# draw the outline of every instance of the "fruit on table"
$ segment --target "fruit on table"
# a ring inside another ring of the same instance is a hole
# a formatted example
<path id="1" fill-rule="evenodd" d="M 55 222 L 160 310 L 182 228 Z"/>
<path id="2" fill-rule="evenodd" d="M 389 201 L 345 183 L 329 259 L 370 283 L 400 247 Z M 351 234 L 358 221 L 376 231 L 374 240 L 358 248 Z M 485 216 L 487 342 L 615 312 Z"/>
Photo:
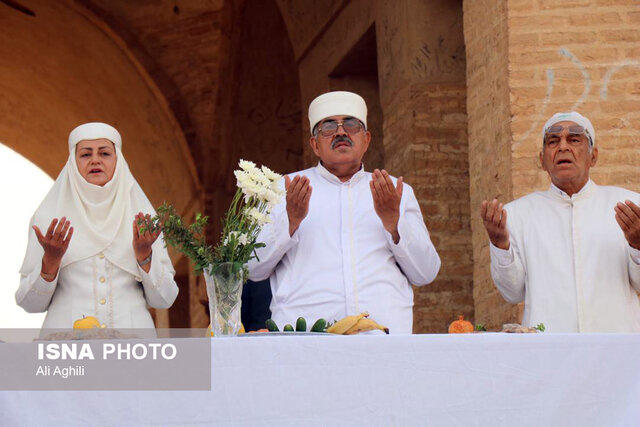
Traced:
<path id="1" fill-rule="evenodd" d="M 210 336 L 213 337 L 214 335 L 214 334 L 211 327 L 211 322 L 208 326 L 206 336 Z M 246 333 L 245 329 L 243 324 L 241 323 L 240 329 L 238 332 L 238 334 L 242 334 Z"/>
<path id="2" fill-rule="evenodd" d="M 306 332 L 307 328 L 306 320 L 302 317 L 300 317 L 297 319 L 295 331 L 296 330 L 298 332 Z"/>
<path id="3" fill-rule="evenodd" d="M 266 328 L 271 332 L 275 332 L 279 331 L 277 324 L 271 319 L 267 319 L 265 323 Z"/>
<path id="4" fill-rule="evenodd" d="M 388 334 L 389 334 L 389 329 L 386 327 L 379 324 L 370 318 L 362 318 L 357 321 L 358 322 L 344 333 L 346 335 L 351 335 L 359 333 L 364 332 L 375 330 L 381 330 Z"/>
<path id="5" fill-rule="evenodd" d="M 83 314 L 83 318 L 76 320 L 73 324 L 73 329 L 86 329 L 99 328 L 102 326 L 101 325 L 97 318 L 96 318 L 92 316 L 84 316 Z"/>
<path id="6" fill-rule="evenodd" d="M 337 334 L 344 334 L 348 330 L 354 326 L 361 319 L 369 316 L 368 312 L 364 312 L 357 315 L 351 315 L 344 318 L 336 322 L 327 329 L 327 332 Z"/>
<path id="7" fill-rule="evenodd" d="M 299 317 L 296 322 L 295 328 L 290 324 L 286 324 L 283 329 L 283 331 L 288 332 L 307 332 L 307 323 L 305 318 Z M 311 328 L 310 332 L 327 332 L 327 326 L 328 324 L 326 320 L 321 318 L 315 322 Z M 279 328 L 273 319 L 268 319 L 265 323 L 266 329 L 263 331 L 275 332 L 279 332 Z M 257 332 L 261 332 L 264 330 L 260 330 Z"/>
<path id="8" fill-rule="evenodd" d="M 464 316 L 460 314 L 458 320 L 452 322 L 449 327 L 448 330 L 449 333 L 470 333 L 474 331 L 474 325 L 468 321 L 464 320 Z"/>
<path id="9" fill-rule="evenodd" d="M 542 332 L 540 325 L 544 330 L 544 325 L 540 324 L 533 328 L 527 327 L 519 324 L 513 323 L 511 324 L 504 324 L 502 328 L 501 332 L 512 333 L 535 333 Z"/>
<path id="10" fill-rule="evenodd" d="M 327 322 L 325 319 L 321 318 L 315 322 L 311 328 L 310 332 L 326 332 L 327 326 Z"/>

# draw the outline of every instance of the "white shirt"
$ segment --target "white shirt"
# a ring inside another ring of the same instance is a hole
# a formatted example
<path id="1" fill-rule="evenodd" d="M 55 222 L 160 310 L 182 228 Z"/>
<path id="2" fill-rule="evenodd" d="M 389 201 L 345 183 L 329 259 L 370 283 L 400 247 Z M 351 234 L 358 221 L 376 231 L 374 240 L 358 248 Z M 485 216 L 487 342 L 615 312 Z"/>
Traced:
<path id="1" fill-rule="evenodd" d="M 178 287 L 174 280 L 174 270 L 170 263 L 152 259 L 150 270 L 148 274 L 138 266 L 139 277 L 135 277 L 111 263 L 102 253 L 76 262 L 60 269 L 56 278 L 51 282 L 45 281 L 40 275 L 40 266 L 29 274 L 21 277 L 20 287 L 16 293 L 16 302 L 28 312 L 48 312 L 42 328 L 71 328 L 74 321 L 85 316 L 95 316 L 105 328 L 154 328 L 154 324 L 145 304 L 158 308 L 167 308 L 171 306 L 178 294 Z M 155 242 L 153 250 L 166 250 L 161 247 L 157 248 Z"/>
<path id="2" fill-rule="evenodd" d="M 543 322 L 548 332 L 621 332 L 640 331 L 640 305 L 636 292 L 640 290 L 640 252 L 630 247 L 615 219 L 614 205 L 629 199 L 638 205 L 640 198 L 638 194 L 622 188 L 597 186 L 591 180 L 582 189 L 571 197 L 553 185 L 546 191 L 533 193 L 507 204 L 507 225 L 510 235 L 510 248 L 504 251 L 490 244 L 492 278 L 506 300 L 513 303 L 525 301 L 523 323 L 529 327 Z"/>
<path id="3" fill-rule="evenodd" d="M 349 181 L 343 182 L 320 165 L 294 174 L 308 177 L 312 188 L 308 214 L 291 238 L 285 203 L 279 204 L 272 213 L 272 223 L 265 226 L 257 239 L 267 245 L 257 251 L 260 262 L 254 259 L 249 264 L 251 280 L 263 280 L 269 276 L 273 295 L 271 305 L 272 317 L 281 329 L 287 323 L 294 325 L 298 317 L 304 317 L 310 327 L 319 317 L 332 322 L 349 315 L 367 311 L 374 320 L 390 329 L 390 334 L 411 333 L 413 324 L 413 292 L 410 282 L 418 286 L 427 284 L 434 280 L 440 268 L 440 259 L 431 241 L 412 188 L 404 183 L 398 226 L 400 241 L 396 245 L 375 212 L 369 184 L 372 174 L 361 169 Z"/>

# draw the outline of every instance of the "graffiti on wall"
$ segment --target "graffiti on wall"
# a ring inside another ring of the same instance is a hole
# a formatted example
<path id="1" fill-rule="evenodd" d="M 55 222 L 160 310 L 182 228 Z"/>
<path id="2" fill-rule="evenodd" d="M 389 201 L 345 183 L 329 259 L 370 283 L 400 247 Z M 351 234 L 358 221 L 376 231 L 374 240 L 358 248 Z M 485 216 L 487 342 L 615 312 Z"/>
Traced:
<path id="1" fill-rule="evenodd" d="M 582 93 L 570 108 L 571 112 L 577 110 L 580 105 L 584 103 L 591 92 L 593 84 L 592 78 L 589 71 L 578 57 L 571 52 L 568 48 L 563 47 L 558 50 L 558 54 L 569 59 L 582 75 L 584 84 L 584 89 Z M 542 107 L 537 119 L 523 135 L 514 145 L 515 148 L 528 138 L 530 134 L 538 128 L 546 116 L 546 111 L 551 99 L 555 82 L 555 74 L 553 68 L 546 68 L 547 85 L 546 92 Z M 608 96 L 608 87 L 612 78 L 616 73 L 625 68 L 640 68 L 640 60 L 625 60 L 614 63 L 608 66 L 606 73 L 602 79 L 602 83 L 600 91 L 600 100 L 607 100 Z"/>

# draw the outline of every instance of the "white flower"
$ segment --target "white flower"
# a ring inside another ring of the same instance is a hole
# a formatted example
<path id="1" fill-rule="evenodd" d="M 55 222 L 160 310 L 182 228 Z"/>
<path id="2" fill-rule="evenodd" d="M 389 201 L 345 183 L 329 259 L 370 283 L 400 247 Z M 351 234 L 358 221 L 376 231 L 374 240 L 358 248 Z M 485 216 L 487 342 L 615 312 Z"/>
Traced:
<path id="1" fill-rule="evenodd" d="M 250 173 L 251 179 L 255 182 L 262 187 L 267 187 L 271 185 L 271 182 L 267 176 L 262 172 L 258 169 L 256 169 Z"/>
<path id="2" fill-rule="evenodd" d="M 241 159 L 239 162 L 239 165 L 241 169 L 247 172 L 257 170 L 256 164 L 250 161 L 245 160 Z"/>
<path id="3" fill-rule="evenodd" d="M 251 180 L 250 180 L 248 175 L 245 171 L 235 170 L 234 174 L 237 180 L 237 185 L 239 188 L 244 190 L 246 188 L 251 184 Z"/>
<path id="4" fill-rule="evenodd" d="M 238 243 L 241 245 L 247 245 L 249 242 L 248 237 L 246 233 L 241 233 L 243 234 L 239 234 L 238 239 Z"/>
<path id="5" fill-rule="evenodd" d="M 261 228 L 264 224 L 272 222 L 269 216 L 261 212 L 258 208 L 252 208 L 247 211 L 248 217 L 252 218 Z"/>
<path id="6" fill-rule="evenodd" d="M 233 172 L 237 180 L 237 185 L 245 196 L 245 202 L 249 201 L 249 198 L 256 195 L 261 191 L 261 187 L 252 179 L 251 173 L 246 172 L 237 170 Z"/>
<path id="7" fill-rule="evenodd" d="M 264 197 L 266 202 L 274 205 L 279 203 L 281 199 L 281 194 L 278 192 L 269 189 L 265 192 Z"/>
<path id="8" fill-rule="evenodd" d="M 238 231 L 231 231 L 225 238 L 223 242 L 223 245 L 227 245 L 233 240 L 237 241 L 238 245 L 247 245 L 249 242 L 249 238 L 247 234 L 245 233 L 241 233 Z"/>
<path id="9" fill-rule="evenodd" d="M 263 165 L 261 169 L 263 173 L 272 183 L 276 183 L 277 184 L 282 177 L 280 174 L 276 173 L 267 167 Z"/>

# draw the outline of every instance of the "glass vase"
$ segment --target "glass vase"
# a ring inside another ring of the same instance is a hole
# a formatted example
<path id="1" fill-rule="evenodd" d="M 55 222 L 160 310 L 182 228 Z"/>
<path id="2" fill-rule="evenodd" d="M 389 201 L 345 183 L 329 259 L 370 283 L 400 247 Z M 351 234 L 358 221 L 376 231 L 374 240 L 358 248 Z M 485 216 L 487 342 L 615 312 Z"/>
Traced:
<path id="1" fill-rule="evenodd" d="M 209 305 L 212 331 L 215 337 L 226 336 L 236 336 L 241 328 L 241 303 L 242 289 L 244 281 L 244 267 L 238 263 L 223 263 L 216 266 L 213 272 L 207 271 L 204 274 L 209 301 Z"/>

